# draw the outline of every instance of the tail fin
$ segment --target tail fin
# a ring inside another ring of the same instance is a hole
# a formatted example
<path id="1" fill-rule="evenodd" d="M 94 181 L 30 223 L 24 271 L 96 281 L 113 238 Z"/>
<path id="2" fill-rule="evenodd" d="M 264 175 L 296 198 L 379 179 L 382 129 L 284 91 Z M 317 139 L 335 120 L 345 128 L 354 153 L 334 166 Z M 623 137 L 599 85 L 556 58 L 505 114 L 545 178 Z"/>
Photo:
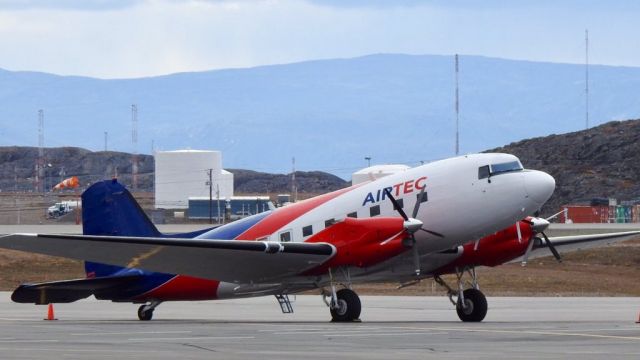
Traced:
<path id="1" fill-rule="evenodd" d="M 127 189 L 114 179 L 99 182 L 89 187 L 82 195 L 83 234 L 88 235 L 132 236 L 158 237 L 162 235 L 153 224 Z M 121 267 L 89 262 L 85 262 L 85 270 L 88 278 L 100 277 L 113 275 L 125 269 Z"/>
<path id="2" fill-rule="evenodd" d="M 87 189 L 82 195 L 83 234 L 88 235 L 129 236 L 160 237 L 160 233 L 143 211 L 128 190 L 114 179 L 98 182 Z"/>

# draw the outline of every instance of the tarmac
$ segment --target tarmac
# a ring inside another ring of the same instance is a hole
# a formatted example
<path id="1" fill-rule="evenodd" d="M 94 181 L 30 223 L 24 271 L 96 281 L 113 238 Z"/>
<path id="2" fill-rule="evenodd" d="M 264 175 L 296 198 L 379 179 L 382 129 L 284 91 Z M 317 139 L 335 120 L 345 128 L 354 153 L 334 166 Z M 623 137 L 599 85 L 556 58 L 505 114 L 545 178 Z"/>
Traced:
<path id="1" fill-rule="evenodd" d="M 114 303 L 89 299 L 70 304 L 55 304 L 56 321 L 43 321 L 48 307 L 11 303 L 8 291 L 0 295 L 0 358 L 5 359 L 310 359 L 508 359 L 597 359 L 640 358 L 640 324 L 636 324 L 640 303 L 637 298 L 549 298 L 489 297 L 489 313 L 483 323 L 461 323 L 446 297 L 362 296 L 362 323 L 331 323 L 328 310 L 319 296 L 296 296 L 294 304 L 295 314 L 282 314 L 274 297 L 204 302 L 164 303 L 156 309 L 153 320 L 145 322 L 136 319 L 137 305 Z"/>

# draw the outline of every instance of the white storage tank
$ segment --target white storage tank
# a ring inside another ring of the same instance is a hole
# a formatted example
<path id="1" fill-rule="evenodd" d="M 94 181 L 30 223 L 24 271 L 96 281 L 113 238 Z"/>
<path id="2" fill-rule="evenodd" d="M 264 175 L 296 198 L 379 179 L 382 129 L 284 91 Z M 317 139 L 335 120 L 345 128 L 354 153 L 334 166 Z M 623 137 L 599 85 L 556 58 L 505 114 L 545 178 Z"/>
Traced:
<path id="1" fill-rule="evenodd" d="M 400 172 L 403 172 L 410 168 L 409 166 L 401 164 L 388 164 L 386 165 L 376 165 L 365 168 L 353 173 L 352 176 L 352 184 L 355 185 L 361 183 L 366 182 L 386 176 Z"/>
<path id="2" fill-rule="evenodd" d="M 222 155 L 220 151 L 202 150 L 178 150 L 174 151 L 159 151 L 154 154 L 155 160 L 155 208 L 188 208 L 188 197 L 199 196 L 209 196 L 209 179 L 208 170 L 212 169 L 213 198 L 220 197 L 233 197 L 233 174 L 222 169 Z"/>

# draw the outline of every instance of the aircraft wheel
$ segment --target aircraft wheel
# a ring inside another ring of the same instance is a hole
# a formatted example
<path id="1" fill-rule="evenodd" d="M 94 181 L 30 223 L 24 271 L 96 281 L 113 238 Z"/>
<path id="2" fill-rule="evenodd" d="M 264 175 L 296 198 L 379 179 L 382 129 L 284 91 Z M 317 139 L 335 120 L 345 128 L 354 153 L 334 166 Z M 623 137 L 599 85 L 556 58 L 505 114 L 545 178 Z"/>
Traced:
<path id="1" fill-rule="evenodd" d="M 347 289 L 342 289 L 336 292 L 338 307 L 330 309 L 332 317 L 332 321 L 337 322 L 346 322 L 353 321 L 359 318 L 361 311 L 361 303 L 358 295 L 353 290 Z"/>
<path id="2" fill-rule="evenodd" d="M 148 305 L 141 305 L 138 309 L 138 316 L 139 320 L 143 321 L 147 321 L 152 319 L 153 315 L 153 309 L 146 310 L 147 306 Z"/>
<path id="3" fill-rule="evenodd" d="M 460 319 L 464 322 L 480 322 L 485 318 L 488 308 L 486 298 L 482 292 L 476 289 L 471 288 L 471 289 L 464 290 L 463 294 L 465 305 L 463 308 L 460 298 L 456 306 L 456 311 Z"/>

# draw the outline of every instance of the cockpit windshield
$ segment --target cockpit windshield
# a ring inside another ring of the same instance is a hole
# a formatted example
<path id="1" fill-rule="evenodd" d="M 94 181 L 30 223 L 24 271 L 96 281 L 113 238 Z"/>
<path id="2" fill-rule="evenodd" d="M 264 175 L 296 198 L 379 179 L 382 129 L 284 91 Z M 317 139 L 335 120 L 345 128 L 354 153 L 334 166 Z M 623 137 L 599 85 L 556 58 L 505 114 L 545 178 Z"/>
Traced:
<path id="1" fill-rule="evenodd" d="M 483 166 L 478 169 L 478 178 L 482 179 L 501 174 L 510 172 L 521 171 L 523 170 L 523 167 L 519 161 L 513 161 L 511 162 L 502 163 L 487 165 Z"/>

